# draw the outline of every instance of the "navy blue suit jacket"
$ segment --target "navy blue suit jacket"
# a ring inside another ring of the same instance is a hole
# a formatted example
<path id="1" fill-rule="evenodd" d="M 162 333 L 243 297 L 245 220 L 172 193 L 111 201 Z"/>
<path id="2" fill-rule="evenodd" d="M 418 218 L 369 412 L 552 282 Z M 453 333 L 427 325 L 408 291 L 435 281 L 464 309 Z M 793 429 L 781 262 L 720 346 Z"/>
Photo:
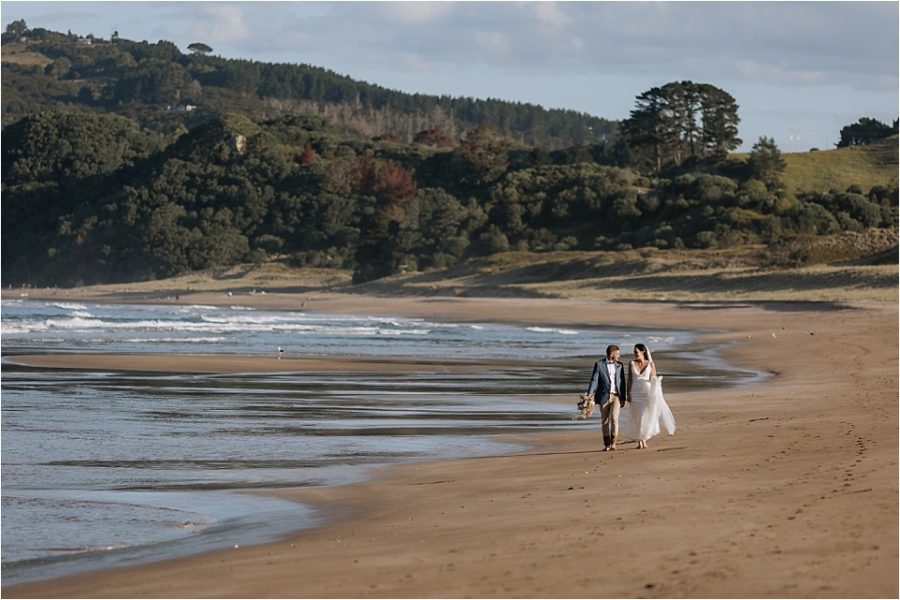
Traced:
<path id="1" fill-rule="evenodd" d="M 596 403 L 602 405 L 608 403 L 612 385 L 606 365 L 606 359 L 605 357 L 595 363 L 593 369 L 587 392 L 588 395 L 593 395 Z M 622 362 L 616 361 L 615 377 L 616 383 L 616 388 L 620 401 L 624 401 L 627 390 L 626 385 L 625 370 Z"/>

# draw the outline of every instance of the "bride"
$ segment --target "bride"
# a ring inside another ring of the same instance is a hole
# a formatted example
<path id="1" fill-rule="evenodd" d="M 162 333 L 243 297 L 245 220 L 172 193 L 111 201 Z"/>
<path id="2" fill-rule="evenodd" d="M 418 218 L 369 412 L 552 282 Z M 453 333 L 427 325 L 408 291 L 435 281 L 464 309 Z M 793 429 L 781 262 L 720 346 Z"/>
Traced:
<path id="1" fill-rule="evenodd" d="M 643 344 L 635 344 L 634 349 L 634 360 L 630 361 L 627 383 L 627 402 L 620 415 L 620 432 L 638 441 L 638 449 L 647 448 L 647 440 L 660 433 L 660 422 L 671 436 L 675 430 L 675 419 L 662 394 L 662 377 L 657 375 L 656 366 L 647 347 Z"/>

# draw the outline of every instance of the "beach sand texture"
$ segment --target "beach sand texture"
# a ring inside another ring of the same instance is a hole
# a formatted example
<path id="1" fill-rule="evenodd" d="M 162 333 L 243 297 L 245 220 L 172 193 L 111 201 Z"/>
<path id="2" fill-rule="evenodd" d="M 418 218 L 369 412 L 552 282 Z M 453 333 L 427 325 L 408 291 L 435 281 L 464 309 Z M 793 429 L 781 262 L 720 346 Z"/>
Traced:
<path id="1" fill-rule="evenodd" d="M 393 466 L 372 482 L 340 487 L 278 491 L 278 495 L 324 506 L 335 518 L 331 524 L 266 544 L 4 588 L 3 597 L 830 597 L 898 597 L 898 312 L 895 302 L 855 302 L 840 310 L 826 304 L 721 304 L 634 303 L 582 300 L 457 298 L 382 298 L 329 294 L 303 295 L 309 309 L 462 319 L 506 320 L 539 323 L 608 323 L 718 329 L 708 337 L 733 344 L 727 351 L 729 362 L 773 374 L 759 385 L 689 394 L 666 394 L 678 422 L 676 435 L 655 437 L 646 451 L 627 443 L 614 453 L 602 453 L 598 421 L 589 431 L 529 436 L 531 448 L 519 455 Z M 222 299 L 222 293 L 182 296 L 182 302 L 259 304 L 272 308 L 297 306 L 297 298 L 286 294 Z M 121 357 L 94 357 L 89 365 L 125 368 Z M 572 395 L 548 400 L 573 403 L 586 382 L 573 380 Z M 153 368 L 152 359 L 131 358 L 127 368 Z M 199 358 L 179 360 L 184 369 L 204 370 Z M 253 361 L 234 358 L 235 370 L 255 370 Z M 330 368 L 308 360 L 308 368 Z"/>

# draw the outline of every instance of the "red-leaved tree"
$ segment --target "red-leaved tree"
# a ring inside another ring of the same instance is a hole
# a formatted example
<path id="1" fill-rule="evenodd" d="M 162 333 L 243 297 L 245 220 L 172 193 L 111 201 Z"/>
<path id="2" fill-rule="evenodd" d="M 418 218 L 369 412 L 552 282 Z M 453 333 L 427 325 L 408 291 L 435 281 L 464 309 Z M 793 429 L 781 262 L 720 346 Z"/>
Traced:
<path id="1" fill-rule="evenodd" d="M 364 194 L 373 196 L 377 199 L 379 208 L 385 211 L 391 220 L 401 221 L 404 206 L 417 193 L 417 186 L 410 172 L 401 165 L 391 160 L 376 161 L 366 154 L 359 160 L 358 173 L 359 189 Z"/>

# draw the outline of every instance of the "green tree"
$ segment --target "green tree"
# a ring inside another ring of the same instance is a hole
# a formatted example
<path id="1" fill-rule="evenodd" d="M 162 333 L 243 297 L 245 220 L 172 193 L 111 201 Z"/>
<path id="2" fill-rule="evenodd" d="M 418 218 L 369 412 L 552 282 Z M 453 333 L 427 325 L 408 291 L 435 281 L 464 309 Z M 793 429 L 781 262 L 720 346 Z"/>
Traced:
<path id="1" fill-rule="evenodd" d="M 621 129 L 625 143 L 634 151 L 640 152 L 645 161 L 652 165 L 652 171 L 656 173 L 661 172 L 671 150 L 677 147 L 679 136 L 677 119 L 668 106 L 667 92 L 662 88 L 653 88 L 637 96 L 634 108 L 627 119 L 622 122 Z"/>
<path id="2" fill-rule="evenodd" d="M 448 136 L 440 129 L 434 128 L 417 132 L 413 138 L 413 142 L 419 144 L 437 147 L 452 147 L 454 144 L 454 140 Z"/>
<path id="3" fill-rule="evenodd" d="M 384 210 L 373 209 L 363 221 L 363 233 L 355 254 L 355 266 L 352 278 L 354 283 L 363 283 L 384 277 L 396 273 L 402 260 L 396 252 L 400 228 L 399 222 L 395 220 Z"/>
<path id="4" fill-rule="evenodd" d="M 836 146 L 840 148 L 849 146 L 870 144 L 897 132 L 896 127 L 892 127 L 873 118 L 863 117 L 856 123 L 842 127 L 840 134 L 840 140 Z"/>
<path id="5" fill-rule="evenodd" d="M 115 115 L 40 112 L 3 129 L 2 136 L 2 159 L 3 181 L 6 185 L 39 181 L 61 182 L 110 173 L 148 154 L 157 148 L 158 138 L 141 130 L 136 121 Z"/>
<path id="6" fill-rule="evenodd" d="M 213 50 L 211 47 L 204 43 L 200 42 L 195 42 L 188 45 L 188 50 L 195 54 L 204 55 L 211 53 Z"/>
<path id="7" fill-rule="evenodd" d="M 739 107 L 732 96 L 725 91 L 708 84 L 698 84 L 700 100 L 700 109 L 702 120 L 702 138 L 705 145 L 703 156 L 710 155 L 717 159 L 724 158 L 730 150 L 738 147 L 743 141 L 738 137 L 738 125 L 740 121 L 737 112 Z"/>
<path id="8" fill-rule="evenodd" d="M 17 40 L 29 30 L 24 19 L 18 19 L 20 20 L 15 20 L 9 23 L 6 28 L 4 37 L 8 37 L 12 40 Z"/>
<path id="9" fill-rule="evenodd" d="M 453 152 L 451 160 L 451 169 L 464 189 L 484 187 L 499 179 L 502 174 L 506 172 L 508 161 L 507 152 L 509 148 L 509 143 L 500 133 L 497 128 L 489 124 L 482 124 L 466 133 L 465 138 Z"/>
<path id="10" fill-rule="evenodd" d="M 688 81 L 670 83 L 647 91 L 638 96 L 631 114 L 621 125 L 623 139 L 630 150 L 636 154 L 642 165 L 655 173 L 659 173 L 668 165 L 679 166 L 689 159 L 697 160 L 706 158 L 721 159 L 731 150 L 740 145 L 741 141 L 737 136 L 739 119 L 737 112 L 738 106 L 730 94 L 709 84 L 698 84 Z"/>
<path id="11" fill-rule="evenodd" d="M 114 99 L 124 103 L 135 101 L 154 103 L 173 103 L 179 100 L 182 94 L 187 94 L 190 90 L 192 79 L 186 70 L 180 64 L 156 59 L 151 59 L 129 70 L 119 78 L 114 87 Z"/>
<path id="12" fill-rule="evenodd" d="M 765 183 L 768 189 L 773 190 L 780 187 L 781 177 L 785 170 L 786 164 L 781 152 L 772 138 L 762 136 L 754 145 L 748 159 L 750 170 L 750 177 Z"/>
<path id="13" fill-rule="evenodd" d="M 420 191 L 415 200 L 416 208 L 416 220 L 414 227 L 419 236 L 416 250 L 418 255 L 425 257 L 419 266 L 429 266 L 444 267 L 449 266 L 462 258 L 470 243 L 470 239 L 464 230 L 467 213 L 466 208 L 454 197 L 443 190 L 435 188 L 427 188 Z"/>
<path id="14" fill-rule="evenodd" d="M 71 69 L 71 62 L 66 57 L 62 57 L 46 66 L 44 71 L 46 75 L 60 79 L 66 76 Z"/>

